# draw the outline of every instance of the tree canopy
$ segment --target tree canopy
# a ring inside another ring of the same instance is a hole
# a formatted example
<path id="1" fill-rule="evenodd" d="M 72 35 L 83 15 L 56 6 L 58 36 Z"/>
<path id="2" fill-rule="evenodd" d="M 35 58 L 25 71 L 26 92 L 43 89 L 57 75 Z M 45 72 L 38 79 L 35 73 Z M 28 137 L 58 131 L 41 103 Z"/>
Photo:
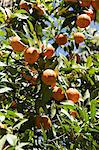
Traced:
<path id="1" fill-rule="evenodd" d="M 98 150 L 99 148 L 99 33 L 98 29 L 99 13 L 99 0 L 44 0 L 10 1 L 5 1 L 1 1 L 0 5 L 0 150 L 37 150 L 60 150 Z"/>

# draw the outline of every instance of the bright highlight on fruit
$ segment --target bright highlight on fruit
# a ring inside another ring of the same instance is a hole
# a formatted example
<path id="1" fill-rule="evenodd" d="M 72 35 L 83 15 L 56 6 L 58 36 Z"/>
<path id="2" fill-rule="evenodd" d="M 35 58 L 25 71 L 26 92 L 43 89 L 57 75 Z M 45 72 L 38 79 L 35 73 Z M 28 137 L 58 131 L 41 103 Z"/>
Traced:
<path id="1" fill-rule="evenodd" d="M 10 38 L 10 43 L 12 47 L 15 52 L 20 52 L 24 51 L 27 47 L 24 43 L 21 42 L 21 38 L 17 36 L 13 37 Z"/>
<path id="2" fill-rule="evenodd" d="M 49 117 L 45 115 L 41 116 L 38 115 L 36 118 L 36 127 L 39 129 L 42 127 L 46 130 L 51 128 L 52 124 L 50 118 Z"/>
<path id="3" fill-rule="evenodd" d="M 27 11 L 28 13 L 28 9 L 29 11 L 28 5 L 26 1 L 21 1 L 19 5 L 21 10 L 22 9 L 23 9 Z"/>
<path id="4" fill-rule="evenodd" d="M 95 14 L 94 10 L 90 9 L 86 10 L 83 11 L 92 19 L 90 20 L 93 20 L 95 19 Z"/>
<path id="5" fill-rule="evenodd" d="M 84 34 L 80 32 L 76 32 L 75 34 L 74 32 L 74 37 L 75 43 L 79 44 L 82 43 L 85 39 L 85 38 Z"/>
<path id="6" fill-rule="evenodd" d="M 42 77 L 42 81 L 47 85 L 52 85 L 56 83 L 56 80 L 57 76 L 54 70 L 50 69 L 46 69 L 43 73 L 41 79 Z"/>
<path id="7" fill-rule="evenodd" d="M 70 115 L 72 115 L 75 119 L 78 115 L 77 111 L 73 110 L 71 112 L 70 110 Z"/>
<path id="8" fill-rule="evenodd" d="M 52 97 L 55 99 L 53 100 L 59 101 L 59 102 L 64 100 L 65 96 L 65 94 L 61 88 L 56 86 L 53 88 Z"/>
<path id="9" fill-rule="evenodd" d="M 53 58 L 52 57 L 55 51 L 55 48 L 50 44 L 48 44 L 44 49 L 44 53 L 43 51 L 44 57 L 45 55 L 47 59 Z"/>
<path id="10" fill-rule="evenodd" d="M 67 99 L 71 100 L 75 103 L 77 103 L 80 97 L 80 93 L 77 89 L 73 88 L 68 88 L 70 89 L 66 90 Z"/>
<path id="11" fill-rule="evenodd" d="M 80 28 L 84 28 L 88 27 L 91 22 L 91 18 L 86 14 L 82 14 L 78 16 L 76 21 L 76 25 L 80 27 Z"/>
<path id="12" fill-rule="evenodd" d="M 27 63 L 28 61 L 28 64 L 33 64 L 37 61 L 39 57 L 39 53 L 38 49 L 34 48 L 35 47 L 31 47 L 27 49 L 24 51 L 24 58 Z"/>
<path id="13" fill-rule="evenodd" d="M 67 42 L 67 36 L 64 34 L 58 34 L 60 35 L 56 35 L 55 40 L 58 45 L 65 45 Z"/>

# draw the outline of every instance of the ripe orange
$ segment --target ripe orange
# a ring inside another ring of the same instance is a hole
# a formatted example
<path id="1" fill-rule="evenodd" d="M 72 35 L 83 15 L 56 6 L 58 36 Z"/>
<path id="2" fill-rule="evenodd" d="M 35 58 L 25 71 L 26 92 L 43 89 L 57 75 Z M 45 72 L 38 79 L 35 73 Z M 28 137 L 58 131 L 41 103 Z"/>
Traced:
<path id="1" fill-rule="evenodd" d="M 80 28 L 84 28 L 89 26 L 88 25 L 91 23 L 91 18 L 86 14 L 82 14 L 78 16 L 76 21 L 76 25 L 80 27 Z"/>
<path id="2" fill-rule="evenodd" d="M 29 11 L 28 5 L 26 1 L 21 1 L 19 5 L 21 10 L 22 9 L 23 9 L 27 11 L 28 13 L 28 9 Z"/>
<path id="3" fill-rule="evenodd" d="M 33 7 L 36 11 L 36 14 L 39 16 L 41 16 L 45 14 L 45 9 L 44 11 L 43 5 L 39 4 L 37 5 L 33 5 Z"/>
<path id="4" fill-rule="evenodd" d="M 92 4 L 91 2 L 93 8 L 97 10 L 99 10 L 99 0 L 92 0 Z"/>
<path id="5" fill-rule="evenodd" d="M 90 9 L 86 10 L 83 11 L 92 19 L 90 20 L 93 20 L 95 19 L 95 14 L 94 10 Z"/>
<path id="6" fill-rule="evenodd" d="M 65 97 L 65 94 L 60 87 L 54 86 L 53 91 L 52 97 L 57 101 L 63 101 Z"/>
<path id="7" fill-rule="evenodd" d="M 76 32 L 75 34 L 74 32 L 74 39 L 77 44 L 79 44 L 85 40 L 85 38 L 84 34 L 80 32 Z"/>
<path id="8" fill-rule="evenodd" d="M 44 54 L 43 52 L 44 56 L 46 56 L 47 59 L 50 59 L 53 55 L 55 50 L 53 46 L 50 44 L 49 43 L 45 49 Z"/>
<path id="9" fill-rule="evenodd" d="M 80 93 L 77 89 L 73 88 L 68 88 L 70 89 L 66 90 L 66 94 L 68 99 L 74 101 L 72 102 L 77 103 L 80 97 Z"/>
<path id="10" fill-rule="evenodd" d="M 41 116 L 38 115 L 36 118 L 36 126 L 39 130 L 41 127 L 41 125 L 42 121 Z"/>
<path id="11" fill-rule="evenodd" d="M 16 36 L 11 38 L 10 37 L 10 42 L 12 47 L 14 51 L 19 52 L 20 52 L 24 51 L 27 47 L 23 42 L 22 44 L 20 37 Z"/>
<path id="12" fill-rule="evenodd" d="M 71 111 L 70 112 L 70 116 L 71 114 L 74 118 L 78 116 L 78 115 L 77 111 L 73 110 Z"/>
<path id="13" fill-rule="evenodd" d="M 63 34 L 58 34 L 60 35 L 56 35 L 55 39 L 57 44 L 59 45 L 63 45 L 67 43 L 67 36 Z"/>
<path id="14" fill-rule="evenodd" d="M 43 73 L 41 79 L 42 77 L 42 81 L 47 85 L 52 85 L 56 83 L 56 80 L 57 76 L 54 70 L 50 69 L 46 69 Z"/>
<path id="15" fill-rule="evenodd" d="M 56 83 L 56 80 L 57 76 L 54 70 L 50 69 L 46 69 L 43 73 L 41 79 L 42 77 L 42 81 L 47 85 L 52 85 Z"/>
<path id="16" fill-rule="evenodd" d="M 41 116 L 38 115 L 36 118 L 36 126 L 39 130 L 41 127 L 41 126 L 46 130 L 50 128 L 51 128 L 52 124 L 50 118 L 49 117 L 45 115 Z"/>
<path id="17" fill-rule="evenodd" d="M 37 61 L 39 57 L 39 53 L 38 49 L 34 48 L 35 47 L 31 47 L 27 49 L 24 51 L 24 58 L 27 63 L 28 61 L 28 64 L 33 64 Z"/>
<path id="18" fill-rule="evenodd" d="M 81 0 L 80 2 L 80 6 L 85 7 L 89 7 L 91 4 L 91 0 Z"/>

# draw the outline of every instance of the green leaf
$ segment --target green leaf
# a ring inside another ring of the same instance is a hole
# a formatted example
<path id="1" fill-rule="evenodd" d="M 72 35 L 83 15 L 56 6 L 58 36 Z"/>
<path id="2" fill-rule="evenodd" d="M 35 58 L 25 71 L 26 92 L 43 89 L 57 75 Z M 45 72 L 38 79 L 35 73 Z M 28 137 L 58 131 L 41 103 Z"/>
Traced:
<path id="1" fill-rule="evenodd" d="M 0 29 L 0 36 L 4 36 L 5 34 L 5 32 L 4 31 Z"/>
<path id="2" fill-rule="evenodd" d="M 0 116 L 0 122 L 3 122 L 5 120 L 5 116 Z"/>
<path id="3" fill-rule="evenodd" d="M 96 20 L 99 24 L 99 10 L 97 10 L 96 13 Z"/>
<path id="4" fill-rule="evenodd" d="M 56 113 L 56 109 L 55 104 L 52 104 L 51 107 L 51 118 L 53 118 L 54 117 Z"/>
<path id="5" fill-rule="evenodd" d="M 86 123 L 87 122 L 89 121 L 89 117 L 88 113 L 84 108 L 82 112 L 83 113 L 83 117 Z"/>
<path id="6" fill-rule="evenodd" d="M 86 65 L 88 68 L 92 66 L 93 65 L 92 58 L 90 55 L 87 59 L 87 64 Z"/>
<path id="7" fill-rule="evenodd" d="M 20 129 L 21 125 L 27 121 L 29 120 L 27 119 L 23 119 L 25 120 L 20 121 L 18 124 L 13 127 L 13 129 L 17 129 L 15 128 Z"/>
<path id="8" fill-rule="evenodd" d="M 27 145 L 29 145 L 29 143 L 19 143 L 19 145 L 15 147 L 15 150 L 24 150 L 21 148 Z"/>
<path id="9" fill-rule="evenodd" d="M 88 74 L 86 75 L 88 79 L 88 81 L 92 84 L 90 85 L 94 85 L 94 83 L 92 79 L 90 78 Z"/>
<path id="10" fill-rule="evenodd" d="M 0 150 L 2 150 L 4 145 L 6 141 L 6 137 L 7 137 L 5 134 L 2 138 L 1 140 L 0 138 Z"/>
<path id="11" fill-rule="evenodd" d="M 97 101 L 95 100 L 91 100 L 90 110 L 91 112 L 91 119 L 93 119 L 95 117 L 96 113 L 96 107 Z"/>
<path id="12" fill-rule="evenodd" d="M 8 66 L 4 63 L 2 62 L 0 62 L 0 63 L 0 67 Z"/>
<path id="13" fill-rule="evenodd" d="M 28 20 L 27 21 L 30 28 L 30 30 L 33 34 L 34 31 L 34 28 L 32 23 Z"/>
<path id="14" fill-rule="evenodd" d="M 64 109 L 61 109 L 61 113 L 65 114 L 71 121 L 74 121 L 74 118 L 69 115 L 71 114 L 67 113 L 69 112 Z"/>
<path id="15" fill-rule="evenodd" d="M 94 75 L 96 71 L 96 69 L 95 68 L 91 68 L 89 71 L 90 76 L 91 75 Z"/>
<path id="16" fill-rule="evenodd" d="M 7 139 L 8 143 L 12 146 L 15 146 L 17 142 L 17 136 L 16 135 L 8 134 L 7 135 Z"/>
<path id="17" fill-rule="evenodd" d="M 63 108 L 65 109 L 69 108 L 67 109 L 75 109 L 75 107 L 74 103 L 71 102 L 73 101 L 67 101 L 65 102 L 61 102 Z"/>
<path id="18" fill-rule="evenodd" d="M 85 100 L 89 98 L 90 98 L 90 94 L 88 89 L 87 89 L 84 95 L 84 98 L 83 99 Z"/>
<path id="19" fill-rule="evenodd" d="M 45 142 L 46 140 L 47 142 L 47 136 L 45 131 L 42 125 L 41 124 L 42 134 Z"/>
<path id="20" fill-rule="evenodd" d="M 8 87 L 5 87 L 0 89 L 0 94 L 3 93 L 7 92 L 12 90 L 12 89 Z"/>

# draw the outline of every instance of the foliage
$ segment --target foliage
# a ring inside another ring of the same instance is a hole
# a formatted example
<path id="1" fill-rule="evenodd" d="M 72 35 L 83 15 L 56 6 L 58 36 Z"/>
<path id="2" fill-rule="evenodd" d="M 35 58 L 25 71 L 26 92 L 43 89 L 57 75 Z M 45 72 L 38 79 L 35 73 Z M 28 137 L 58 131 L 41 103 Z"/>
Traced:
<path id="1" fill-rule="evenodd" d="M 82 150 L 89 149 L 95 150 L 99 149 L 99 85 L 99 56 L 98 52 L 99 46 L 99 33 L 95 27 L 91 29 L 91 25 L 86 28 L 79 28 L 76 24 L 76 20 L 77 16 L 83 13 L 85 9 L 88 10 L 88 7 L 81 7 L 79 1 L 75 2 L 67 2 L 63 0 L 40 0 L 27 0 L 29 10 L 20 9 L 19 2 L 18 0 L 12 9 L 0 7 L 0 124 L 0 150 L 4 149 L 13 150 L 32 149 L 55 150 L 61 149 L 62 150 L 72 150 L 77 149 Z M 36 62 L 30 65 L 25 62 L 24 57 L 24 52 L 15 52 L 11 46 L 10 39 L 13 36 L 19 36 L 24 44 L 28 47 L 34 47 L 39 50 L 40 56 Z M 41 78 L 43 71 L 47 69 L 51 69 L 55 71 L 57 75 L 56 84 L 58 86 L 65 92 L 65 99 L 61 102 L 56 102 L 52 96 L 53 89 L 50 85 L 46 85 Z M 52 127 L 45 131 L 41 124 L 41 129 L 37 129 L 36 124 L 36 117 L 38 114 L 46 115 L 51 119 Z M 66 91 L 69 87 L 75 88 L 82 94 L 79 100 L 76 104 L 69 100 L 66 94 Z M 50 43 L 55 49 L 55 54 L 49 59 L 43 55 L 43 51 L 42 44 L 47 45 Z M 66 34 L 68 41 L 65 45 L 58 45 L 55 40 L 57 34 Z M 76 44 L 73 35 L 76 32 L 82 32 L 86 38 L 83 43 Z M 69 113 L 73 110 L 77 111 L 78 115 L 74 117 Z M 43 5 L 40 14 L 37 6 L 39 5 Z M 94 10 L 96 14 L 96 18 L 92 22 L 96 22 L 98 11 Z M 27 80 L 26 76 L 29 76 L 31 80 Z M 41 15 L 42 10 L 43 14 Z"/>

